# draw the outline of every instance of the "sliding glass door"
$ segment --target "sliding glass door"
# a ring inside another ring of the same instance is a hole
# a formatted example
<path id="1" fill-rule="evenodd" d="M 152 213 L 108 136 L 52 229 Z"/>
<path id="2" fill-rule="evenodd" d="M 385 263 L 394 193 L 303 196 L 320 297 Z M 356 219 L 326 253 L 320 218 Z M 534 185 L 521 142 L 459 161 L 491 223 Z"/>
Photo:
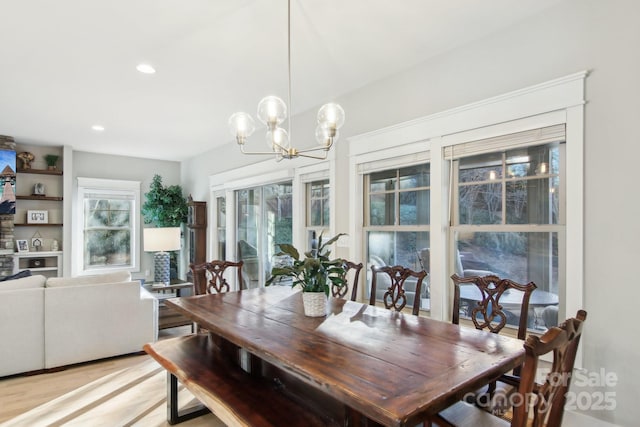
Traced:
<path id="1" fill-rule="evenodd" d="M 285 243 L 292 243 L 292 182 L 285 182 L 244 189 L 236 191 L 237 211 L 236 231 L 237 241 L 237 259 L 244 261 L 242 288 L 253 288 L 263 286 L 265 281 L 269 276 L 273 256 L 279 252 L 278 244 Z"/>

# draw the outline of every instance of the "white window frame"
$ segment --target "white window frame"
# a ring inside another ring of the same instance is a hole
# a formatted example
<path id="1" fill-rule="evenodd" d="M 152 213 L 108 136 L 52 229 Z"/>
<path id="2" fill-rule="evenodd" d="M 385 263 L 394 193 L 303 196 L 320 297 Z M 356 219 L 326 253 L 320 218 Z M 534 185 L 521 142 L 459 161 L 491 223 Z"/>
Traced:
<path id="1" fill-rule="evenodd" d="M 235 191 L 289 180 L 292 184 L 293 210 L 292 208 L 293 245 L 297 247 L 305 247 L 306 243 L 306 211 L 304 202 L 299 202 L 305 200 L 305 183 L 314 180 L 318 177 L 328 177 L 330 182 L 330 233 L 334 234 L 333 225 L 335 221 L 335 163 L 335 150 L 330 150 L 326 160 L 320 161 L 312 159 L 300 158 L 292 160 L 283 160 L 278 163 L 273 158 L 260 162 L 251 164 L 209 176 L 210 204 L 215 203 L 217 197 L 226 197 L 226 247 L 227 259 L 236 261 L 237 252 L 236 217 L 236 204 Z M 207 253 L 211 254 L 210 259 L 214 259 L 218 256 L 216 227 L 210 227 Z M 210 224 L 217 224 L 217 209 L 210 209 Z M 234 278 L 229 278 L 233 289 L 238 289 Z"/>
<path id="2" fill-rule="evenodd" d="M 572 316 L 583 307 L 584 259 L 584 115 L 586 70 L 564 77 L 414 120 L 349 138 L 350 176 L 350 233 L 358 244 L 351 245 L 351 259 L 362 259 L 363 237 L 363 188 L 361 176 L 367 165 L 384 164 L 391 157 L 405 156 L 411 153 L 418 155 L 427 150 L 431 155 L 431 266 L 431 317 L 442 320 L 450 320 L 451 298 L 448 258 L 449 248 L 449 162 L 444 159 L 445 148 L 466 142 L 560 124 L 566 125 L 566 236 L 566 277 L 565 292 L 559 318 Z M 576 367 L 581 365 L 581 354 L 577 354 Z"/>
<path id="3" fill-rule="evenodd" d="M 305 224 L 307 231 L 318 231 L 330 227 L 330 219 L 327 219 L 326 224 L 324 220 L 324 207 L 330 203 L 330 180 L 328 179 L 317 179 L 304 183 L 305 191 Z M 320 219 L 321 224 L 311 224 L 313 201 L 321 201 L 321 210 L 319 213 L 321 220 Z M 319 185 L 322 196 L 318 198 L 313 196 L 313 189 Z"/>
<path id="4" fill-rule="evenodd" d="M 308 231 L 320 228 L 307 225 L 308 205 L 307 184 L 316 181 L 325 180 L 329 180 L 329 223 L 328 227 L 322 227 L 327 231 L 324 237 L 331 237 L 335 235 L 335 200 L 336 196 L 335 185 L 335 176 L 334 163 L 335 153 L 332 151 L 328 161 L 302 166 L 296 167 L 294 171 L 293 187 L 294 206 L 293 204 L 294 224 L 293 237 L 294 245 L 298 248 L 306 248 L 308 245 Z M 295 218 L 300 219 L 296 224 Z M 298 201 L 304 201 L 300 204 Z"/>
<path id="5" fill-rule="evenodd" d="M 74 276 L 78 276 L 102 273 L 117 270 L 126 270 L 132 272 L 140 272 L 140 229 L 140 189 L 141 185 L 140 181 L 131 181 L 77 177 L 76 209 L 74 211 L 74 224 L 73 243 L 72 270 Z M 97 193 L 116 196 L 131 197 L 133 201 L 130 218 L 132 222 L 131 233 L 131 263 L 129 267 L 117 266 L 85 270 L 83 261 L 84 257 L 84 200 L 86 195 Z"/>
<path id="6" fill-rule="evenodd" d="M 370 272 L 369 257 L 367 256 L 368 248 L 368 241 L 367 236 L 369 232 L 383 232 L 406 233 L 414 232 L 419 233 L 431 233 L 431 224 L 413 224 L 411 225 L 399 223 L 400 203 L 400 193 L 407 191 L 419 191 L 426 190 L 431 191 L 431 183 L 427 186 L 419 186 L 406 189 L 399 189 L 400 181 L 397 176 L 400 170 L 407 167 L 425 165 L 430 165 L 429 160 L 424 159 L 426 155 L 418 156 L 411 155 L 409 158 L 405 157 L 396 158 L 391 161 L 395 163 L 404 161 L 409 162 L 399 166 L 395 166 L 379 170 L 383 163 L 389 163 L 390 159 L 380 162 L 369 163 L 366 167 L 361 167 L 363 174 L 357 178 L 363 180 L 363 251 L 363 256 L 367 258 L 367 262 L 362 261 L 366 267 L 365 282 L 366 286 L 361 288 L 361 297 L 365 301 L 369 299 L 367 286 L 370 286 Z M 394 224 L 390 225 L 372 225 L 370 222 L 370 212 L 371 194 L 384 194 L 382 193 L 394 194 Z M 383 192 L 370 192 L 371 174 L 380 171 L 396 171 L 396 185 L 394 189 Z M 430 305 L 424 301 L 421 301 L 420 310 L 425 312 L 430 310 Z M 422 285 L 422 290 L 429 286 L 429 280 L 427 276 Z M 416 161 L 421 157 L 424 161 Z M 422 248 L 416 248 L 416 256 L 418 250 Z M 367 171 L 366 169 L 376 169 Z M 416 270 L 421 270 L 418 266 Z"/>
<path id="7" fill-rule="evenodd" d="M 450 236 L 449 271 L 462 275 L 462 271 L 458 271 L 461 266 L 456 269 L 454 264 L 460 261 L 456 252 L 456 233 L 468 233 L 472 232 L 487 233 L 553 233 L 557 235 L 559 251 L 562 255 L 559 259 L 558 271 L 557 296 L 565 295 L 564 286 L 566 282 L 565 272 L 566 250 L 566 193 L 564 184 L 566 180 L 566 148 L 564 132 L 564 126 L 554 126 L 552 131 L 545 139 L 545 132 L 550 129 L 538 129 L 532 132 L 524 132 L 531 135 L 524 138 L 519 138 L 513 135 L 508 135 L 497 140 L 483 140 L 470 142 L 475 146 L 473 151 L 454 156 L 451 147 L 445 150 L 447 161 L 453 161 L 454 171 L 451 175 L 452 191 L 451 195 L 452 201 L 450 223 Z M 466 158 L 486 154 L 500 154 L 504 163 L 505 153 L 517 148 L 546 146 L 549 142 L 558 143 L 559 157 L 559 174 L 548 173 L 543 176 L 550 180 L 552 176 L 559 178 L 559 214 L 556 222 L 542 223 L 511 223 L 507 222 L 506 183 L 524 180 L 537 180 L 542 178 L 536 175 L 512 178 L 506 176 L 507 167 L 502 163 L 502 174 L 494 180 L 477 181 L 469 182 L 463 184 L 459 182 L 460 162 Z M 459 194 L 460 187 L 468 185 L 474 186 L 490 183 L 499 184 L 501 188 L 501 221 L 494 223 L 460 223 Z"/>

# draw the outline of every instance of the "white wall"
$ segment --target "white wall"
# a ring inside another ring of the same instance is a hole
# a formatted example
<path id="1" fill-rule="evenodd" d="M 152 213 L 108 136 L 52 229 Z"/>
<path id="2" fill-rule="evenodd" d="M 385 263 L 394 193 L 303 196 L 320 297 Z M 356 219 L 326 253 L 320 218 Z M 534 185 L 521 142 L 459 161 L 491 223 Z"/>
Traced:
<path id="1" fill-rule="evenodd" d="M 106 155 L 77 151 L 73 151 L 73 199 L 77 197 L 77 177 L 141 181 L 141 204 L 145 202 L 144 194 L 148 192 L 154 174 L 160 175 L 164 186 L 180 184 L 180 162 L 164 161 L 121 156 Z M 141 252 L 141 267 L 139 273 L 131 273 L 135 279 L 153 280 L 153 253 Z M 139 223 L 144 226 L 142 216 Z M 145 275 L 148 270 L 151 276 Z"/>
<path id="2" fill-rule="evenodd" d="M 584 368 L 593 373 L 601 369 L 618 374 L 617 386 L 609 388 L 591 388 L 590 392 L 615 392 L 616 411 L 589 411 L 589 415 L 621 425 L 635 425 L 637 412 L 635 394 L 640 382 L 640 344 L 634 338 L 639 315 L 640 287 L 630 267 L 640 258 L 640 205 L 632 192 L 636 165 L 640 155 L 640 141 L 637 125 L 640 115 L 639 96 L 640 44 L 640 3 L 636 0 L 567 0 L 554 9 L 509 29 L 440 56 L 419 66 L 365 87 L 338 100 L 347 112 L 347 122 L 341 132 L 343 142 L 348 137 L 554 79 L 583 70 L 592 71 L 586 81 L 585 138 L 585 309 L 589 312 L 584 337 Z M 208 200 L 208 175 L 262 159 L 239 155 L 234 142 L 184 162 L 182 183 L 197 199 Z M 348 206 L 347 146 L 337 143 L 337 199 L 341 206 Z M 294 120 L 293 135 L 313 134 L 313 111 Z M 348 213 L 337 214 L 336 231 L 348 230 Z"/>

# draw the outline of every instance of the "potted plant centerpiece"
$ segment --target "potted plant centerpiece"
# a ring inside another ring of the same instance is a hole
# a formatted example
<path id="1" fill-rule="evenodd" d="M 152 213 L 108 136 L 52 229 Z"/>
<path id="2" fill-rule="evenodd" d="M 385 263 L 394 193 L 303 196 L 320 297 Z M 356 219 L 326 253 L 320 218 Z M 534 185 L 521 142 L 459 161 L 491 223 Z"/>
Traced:
<path id="1" fill-rule="evenodd" d="M 271 277 L 266 281 L 266 286 L 270 285 L 277 279 L 288 277 L 292 279 L 292 288 L 298 285 L 302 288 L 302 293 L 305 315 L 313 317 L 326 316 L 326 305 L 331 285 L 334 284 L 340 287 L 346 286 L 344 260 L 340 259 L 329 259 L 330 251 L 328 247 L 339 239 L 345 233 L 341 233 L 323 243 L 322 233 L 320 235 L 316 247 L 304 254 L 306 258 L 300 259 L 299 251 L 291 244 L 279 244 L 281 251 L 277 256 L 287 255 L 290 259 L 290 263 L 273 267 L 271 271 Z"/>

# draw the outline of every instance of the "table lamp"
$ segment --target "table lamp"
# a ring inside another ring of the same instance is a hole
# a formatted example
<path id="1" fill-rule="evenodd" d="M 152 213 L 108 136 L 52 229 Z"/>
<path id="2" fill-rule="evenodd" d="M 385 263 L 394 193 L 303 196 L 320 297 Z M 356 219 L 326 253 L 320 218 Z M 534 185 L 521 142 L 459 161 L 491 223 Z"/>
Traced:
<path id="1" fill-rule="evenodd" d="M 168 252 L 181 249 L 180 232 L 180 227 L 163 227 L 159 228 L 143 228 L 144 248 L 145 252 L 155 252 L 154 257 L 154 282 L 168 285 L 170 281 L 170 256 Z"/>

